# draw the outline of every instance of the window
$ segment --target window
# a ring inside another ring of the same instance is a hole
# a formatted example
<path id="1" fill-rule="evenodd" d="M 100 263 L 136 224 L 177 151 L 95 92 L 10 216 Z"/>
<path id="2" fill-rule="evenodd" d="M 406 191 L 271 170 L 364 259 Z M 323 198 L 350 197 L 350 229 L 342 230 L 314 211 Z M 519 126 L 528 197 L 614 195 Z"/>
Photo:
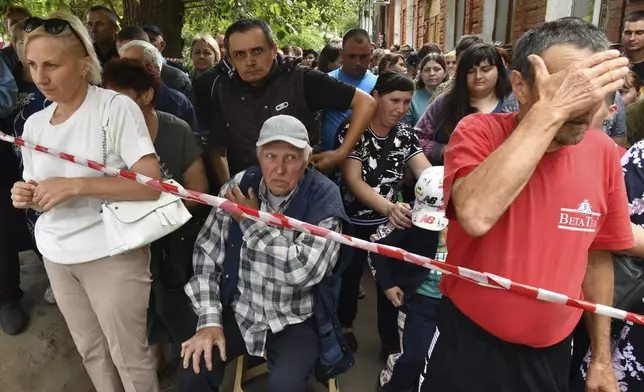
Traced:
<path id="1" fill-rule="evenodd" d="M 496 0 L 494 29 L 492 38 L 494 42 L 508 43 L 512 36 L 511 31 L 513 18 L 510 14 L 514 1 L 512 0 Z"/>
<path id="2" fill-rule="evenodd" d="M 452 26 L 456 25 L 455 21 L 456 3 L 457 0 L 451 0 L 448 4 L 447 13 L 444 26 L 445 34 L 445 52 L 449 51 L 453 49 L 455 45 L 455 38 L 456 28 Z"/>
<path id="3" fill-rule="evenodd" d="M 517 0 L 485 0 L 484 6 L 483 23 L 482 33 L 487 40 L 502 44 L 511 44 L 513 35 L 514 23 L 514 18 Z"/>
<path id="4" fill-rule="evenodd" d="M 465 23 L 465 12 L 466 0 L 456 0 L 456 19 L 457 23 L 455 25 L 456 30 L 454 35 L 455 39 L 454 44 L 457 44 L 464 33 Z"/>
<path id="5" fill-rule="evenodd" d="M 573 0 L 572 9 L 572 16 L 580 17 L 587 21 L 592 23 L 601 28 L 605 28 L 608 4 L 608 0 Z"/>

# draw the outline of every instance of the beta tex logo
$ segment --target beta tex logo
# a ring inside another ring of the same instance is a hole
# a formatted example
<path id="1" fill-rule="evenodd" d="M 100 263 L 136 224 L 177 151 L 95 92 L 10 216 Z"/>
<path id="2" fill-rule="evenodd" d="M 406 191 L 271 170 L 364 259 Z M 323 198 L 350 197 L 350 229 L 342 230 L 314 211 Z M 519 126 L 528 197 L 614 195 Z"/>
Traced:
<path id="1" fill-rule="evenodd" d="M 588 232 L 595 233 L 601 214 L 592 211 L 592 206 L 589 201 L 586 199 L 579 204 L 577 209 L 561 208 L 558 226 L 559 229 L 573 231 Z"/>

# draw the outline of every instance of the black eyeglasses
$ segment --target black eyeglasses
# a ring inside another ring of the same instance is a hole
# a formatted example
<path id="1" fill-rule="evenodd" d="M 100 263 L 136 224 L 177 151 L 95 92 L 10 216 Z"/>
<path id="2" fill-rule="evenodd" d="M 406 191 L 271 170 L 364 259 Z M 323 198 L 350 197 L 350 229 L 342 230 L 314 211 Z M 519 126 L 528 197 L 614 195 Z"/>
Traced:
<path id="1" fill-rule="evenodd" d="M 37 17 L 32 17 L 25 20 L 25 25 L 24 30 L 27 34 L 31 32 L 42 26 L 47 34 L 57 35 L 63 32 L 65 28 L 69 27 L 70 31 L 77 37 L 81 44 L 85 49 L 86 54 L 88 54 L 87 50 L 81 37 L 72 27 L 70 23 L 66 20 L 57 18 L 46 19 L 42 19 Z"/>

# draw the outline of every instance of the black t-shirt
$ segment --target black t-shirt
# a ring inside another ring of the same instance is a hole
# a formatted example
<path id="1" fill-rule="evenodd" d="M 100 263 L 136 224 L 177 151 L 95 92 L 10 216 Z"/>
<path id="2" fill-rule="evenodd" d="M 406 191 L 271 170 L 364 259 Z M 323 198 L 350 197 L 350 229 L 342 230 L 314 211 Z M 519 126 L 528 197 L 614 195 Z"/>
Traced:
<path id="1" fill-rule="evenodd" d="M 339 81 L 319 71 L 303 67 L 303 86 L 305 99 L 310 111 L 315 112 L 326 109 L 345 111 L 349 109 L 355 93 L 355 87 L 349 85 Z M 198 79 L 197 83 L 202 84 L 198 89 L 198 99 L 204 99 L 208 93 L 212 92 L 212 98 L 210 105 L 210 114 L 204 114 L 203 104 L 199 104 L 201 116 L 200 122 L 207 121 L 205 129 L 209 130 L 208 144 L 212 147 L 227 147 L 229 130 L 220 106 L 218 96 L 218 90 L 215 85 L 215 78 L 209 69 L 207 77 L 205 73 Z M 219 77 L 228 77 L 226 74 Z"/>
<path id="2" fill-rule="evenodd" d="M 173 115 L 163 112 L 157 111 L 159 126 L 157 137 L 154 142 L 154 146 L 160 162 L 161 176 L 163 180 L 172 179 L 183 185 L 184 183 L 184 173 L 189 167 L 201 154 L 201 149 L 189 125 L 184 121 Z"/>
<path id="3" fill-rule="evenodd" d="M 631 65 L 631 70 L 636 73 L 639 77 L 640 79 L 644 80 L 644 62 L 639 62 L 641 63 L 636 63 Z"/>

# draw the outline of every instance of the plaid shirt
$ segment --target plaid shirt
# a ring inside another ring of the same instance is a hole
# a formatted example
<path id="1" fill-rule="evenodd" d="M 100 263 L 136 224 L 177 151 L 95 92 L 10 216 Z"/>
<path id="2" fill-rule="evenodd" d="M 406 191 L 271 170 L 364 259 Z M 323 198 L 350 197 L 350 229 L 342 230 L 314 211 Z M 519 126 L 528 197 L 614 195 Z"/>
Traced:
<path id="1" fill-rule="evenodd" d="M 339 256 L 340 244 L 331 240 L 285 228 L 270 226 L 262 222 L 245 219 L 239 224 L 244 238 L 240 251 L 240 268 L 236 294 L 231 305 L 249 354 L 255 356 L 265 356 L 265 346 L 268 329 L 273 333 L 281 332 L 286 326 L 303 322 L 314 314 L 314 288 L 326 274 L 331 272 Z M 193 255 L 194 275 L 185 288 L 198 316 L 197 330 L 205 327 L 222 326 L 222 305 L 220 299 L 220 282 L 225 256 L 225 243 L 228 237 L 229 228 L 233 218 L 223 210 L 214 208 L 210 214 L 197 239 Z M 273 211 L 266 199 L 267 188 L 262 178 L 259 189 L 260 211 L 283 213 L 297 192 L 297 187 L 280 205 L 278 211 Z M 318 226 L 338 232 L 342 231 L 342 220 L 332 217 L 319 222 Z M 242 180 L 243 171 L 222 187 L 220 196 L 225 197 L 226 192 Z"/>

